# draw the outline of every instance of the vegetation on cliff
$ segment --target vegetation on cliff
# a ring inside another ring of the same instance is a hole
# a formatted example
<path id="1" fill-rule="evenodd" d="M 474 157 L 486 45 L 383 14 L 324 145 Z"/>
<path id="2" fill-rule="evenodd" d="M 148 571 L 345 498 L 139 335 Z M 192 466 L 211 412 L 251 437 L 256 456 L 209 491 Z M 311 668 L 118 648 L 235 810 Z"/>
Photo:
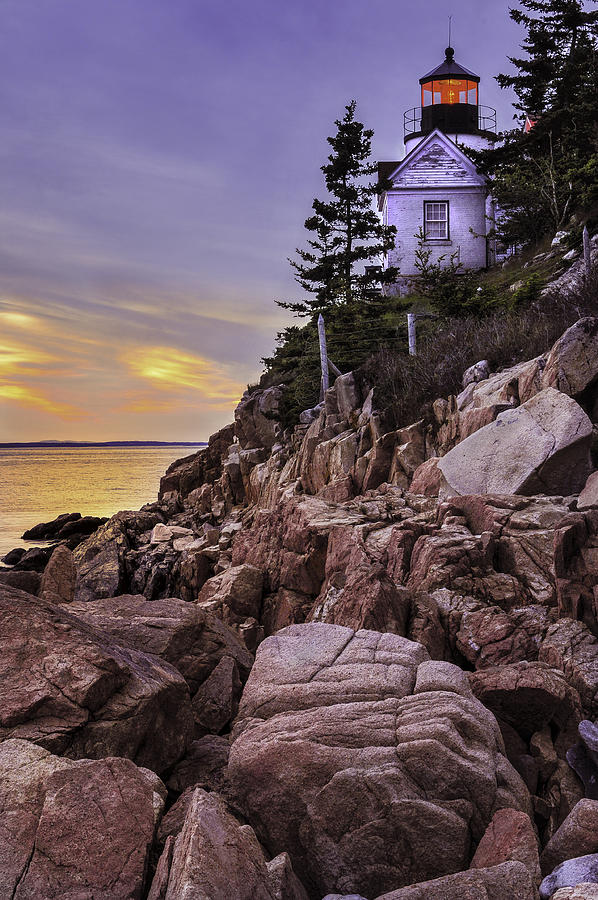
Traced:
<path id="1" fill-rule="evenodd" d="M 298 250 L 299 261 L 291 261 L 298 282 L 312 297 L 279 304 L 310 320 L 304 326 L 292 325 L 279 333 L 274 354 L 266 359 L 262 385 L 286 384 L 279 414 L 283 426 L 296 425 L 301 411 L 315 405 L 320 398 L 320 365 L 316 317 L 325 314 L 330 358 L 343 373 L 360 367 L 365 377 L 380 387 L 379 402 L 391 410 L 397 424 L 418 418 L 433 398 L 459 391 L 462 370 L 484 357 L 497 369 L 545 351 L 559 333 L 583 313 L 596 312 L 590 281 L 580 295 L 548 296 L 541 290 L 571 265 L 566 253 L 580 249 L 582 225 L 587 222 L 593 232 L 598 204 L 598 11 L 589 11 L 580 0 L 521 0 L 521 7 L 510 11 L 511 18 L 525 29 L 522 58 L 509 57 L 515 72 L 497 76 L 500 86 L 515 89 L 517 127 L 505 133 L 498 147 L 484 152 L 469 151 L 480 170 L 492 181 L 492 190 L 501 211 L 496 233 L 503 243 L 520 248 L 518 256 L 504 268 L 485 272 L 465 271 L 454 256 L 434 263 L 422 240 L 417 255 L 418 276 L 412 280 L 410 296 L 403 299 L 385 295 L 385 285 L 396 279 L 396 269 L 356 268 L 372 262 L 393 245 L 393 230 L 380 225 L 370 203 L 382 185 L 363 181 L 375 171 L 369 160 L 373 132 L 355 120 L 355 102 L 348 105 L 335 137 L 327 139 L 334 150 L 323 170 L 330 199 L 313 201 L 314 215 L 306 221 L 309 250 Z M 410 308 L 439 317 L 421 324 L 417 359 L 408 358 L 405 311 Z M 567 229 L 566 239 L 556 251 L 548 246 L 556 230 Z M 528 115 L 534 126 L 525 131 L 522 126 Z"/>
<path id="2" fill-rule="evenodd" d="M 355 118 L 356 102 L 346 105 L 344 118 L 336 120 L 337 133 L 327 139 L 333 151 L 323 167 L 327 198 L 313 200 L 313 214 L 305 222 L 308 249 L 297 249 L 298 260 L 290 260 L 297 282 L 309 296 L 296 301 L 277 301 L 278 305 L 309 321 L 304 326 L 290 325 L 277 336 L 278 345 L 272 357 L 264 359 L 267 383 L 285 383 L 288 387 L 281 409 L 282 420 L 287 424 L 295 424 L 300 412 L 318 402 L 320 386 L 320 371 L 317 320 L 320 313 L 324 314 L 331 357 L 338 368 L 346 372 L 364 361 L 382 344 L 394 344 L 405 339 L 399 315 L 406 306 L 397 298 L 386 296 L 380 288 L 396 281 L 398 271 L 394 268 L 381 269 L 382 256 L 394 245 L 395 227 L 381 225 L 372 203 L 384 185 L 372 179 L 377 167 L 371 160 L 371 141 L 374 133 Z"/>

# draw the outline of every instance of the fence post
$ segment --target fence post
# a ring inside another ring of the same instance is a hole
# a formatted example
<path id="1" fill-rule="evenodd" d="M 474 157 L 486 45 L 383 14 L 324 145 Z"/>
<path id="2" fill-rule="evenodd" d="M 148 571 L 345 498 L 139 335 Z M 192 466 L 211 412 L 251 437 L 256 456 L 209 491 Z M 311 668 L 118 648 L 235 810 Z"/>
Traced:
<path id="1" fill-rule="evenodd" d="M 408 313 L 407 316 L 408 333 L 409 355 L 416 356 L 416 315 L 413 313 Z"/>
<path id="2" fill-rule="evenodd" d="M 329 387 L 329 367 L 327 354 L 325 328 L 323 316 L 320 313 L 318 320 L 318 331 L 321 366 L 321 391 L 320 400 L 324 399 L 325 394 Z"/>
<path id="3" fill-rule="evenodd" d="M 585 279 L 587 283 L 590 277 L 591 269 L 591 251 L 589 234 L 587 226 L 584 226 L 583 233 L 583 241 L 584 263 Z"/>

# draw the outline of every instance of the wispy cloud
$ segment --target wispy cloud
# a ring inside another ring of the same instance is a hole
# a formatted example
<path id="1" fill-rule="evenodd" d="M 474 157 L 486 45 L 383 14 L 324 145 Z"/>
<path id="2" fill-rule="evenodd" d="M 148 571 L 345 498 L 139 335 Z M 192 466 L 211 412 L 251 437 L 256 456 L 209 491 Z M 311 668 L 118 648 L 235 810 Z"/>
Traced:
<path id="1" fill-rule="evenodd" d="M 14 402 L 25 408 L 43 411 L 68 422 L 84 420 L 89 416 L 89 412 L 85 409 L 60 402 L 42 393 L 36 391 L 24 384 L 4 382 L 0 374 L 0 399 Z"/>
<path id="2" fill-rule="evenodd" d="M 233 403 L 239 399 L 245 387 L 220 364 L 207 358 L 188 353 L 183 353 L 175 347 L 136 347 L 125 352 L 121 359 L 135 377 L 144 381 L 149 381 L 158 391 L 178 396 L 192 390 L 197 400 L 221 406 Z"/>

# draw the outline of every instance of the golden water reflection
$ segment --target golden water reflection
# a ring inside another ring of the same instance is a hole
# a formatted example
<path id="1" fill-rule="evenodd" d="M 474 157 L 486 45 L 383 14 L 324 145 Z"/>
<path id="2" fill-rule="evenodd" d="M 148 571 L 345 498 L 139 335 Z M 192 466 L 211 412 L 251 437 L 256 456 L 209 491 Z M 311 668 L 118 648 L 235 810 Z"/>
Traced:
<path id="1" fill-rule="evenodd" d="M 161 476 L 173 460 L 189 455 L 200 448 L 187 446 L 124 448 L 120 447 L 50 448 L 0 448 L 0 557 L 15 546 L 28 546 L 19 537 L 25 530 L 42 521 L 50 521 L 62 513 L 79 512 L 83 515 L 109 516 L 123 509 L 137 509 L 146 503 L 156 500 Z"/>

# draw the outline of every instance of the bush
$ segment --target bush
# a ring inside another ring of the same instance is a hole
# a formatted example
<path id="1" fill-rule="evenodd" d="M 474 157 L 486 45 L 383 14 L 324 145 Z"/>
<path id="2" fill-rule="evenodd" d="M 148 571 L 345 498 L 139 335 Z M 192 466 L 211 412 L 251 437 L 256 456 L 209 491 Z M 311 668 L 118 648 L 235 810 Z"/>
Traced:
<path id="1" fill-rule="evenodd" d="M 598 269 L 585 286 L 576 296 L 546 295 L 538 298 L 538 285 L 533 275 L 514 297 L 513 308 L 500 310 L 484 317 L 466 316 L 440 319 L 418 334 L 418 355 L 413 357 L 387 349 L 380 350 L 361 367 L 360 374 L 366 384 L 375 388 L 377 405 L 385 412 L 392 428 L 404 427 L 422 418 L 432 422 L 431 405 L 435 399 L 459 393 L 462 389 L 462 377 L 465 370 L 482 359 L 487 359 L 493 372 L 533 358 L 546 352 L 567 328 L 584 315 L 598 315 Z M 533 302 L 524 304 L 525 297 L 534 297 Z"/>
<path id="2" fill-rule="evenodd" d="M 405 309 L 409 304 L 399 298 L 378 296 L 365 305 L 340 305 L 327 312 L 325 323 L 329 359 L 343 372 L 354 370 L 364 363 L 369 357 L 383 347 L 406 348 L 407 342 Z M 298 424 L 300 412 L 316 405 L 320 398 L 320 357 L 317 323 L 313 320 L 301 327 L 292 325 L 277 336 L 278 345 L 272 357 L 263 359 L 266 369 L 260 385 L 285 384 L 286 388 L 279 409 L 279 419 L 284 429 Z"/>

